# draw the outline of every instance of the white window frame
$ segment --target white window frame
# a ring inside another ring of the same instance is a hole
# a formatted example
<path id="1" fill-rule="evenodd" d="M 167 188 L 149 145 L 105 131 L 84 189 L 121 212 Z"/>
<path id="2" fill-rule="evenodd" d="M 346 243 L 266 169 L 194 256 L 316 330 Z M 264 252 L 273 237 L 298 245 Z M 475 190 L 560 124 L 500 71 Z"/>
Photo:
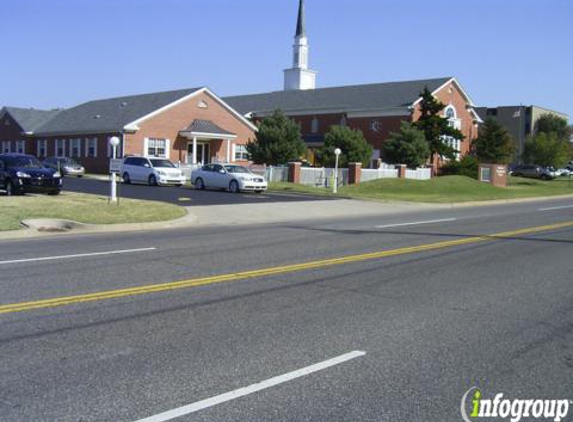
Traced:
<path id="1" fill-rule="evenodd" d="M 11 153 L 12 151 L 12 141 L 2 141 L 2 153 Z"/>
<path id="2" fill-rule="evenodd" d="M 67 157 L 66 152 L 66 140 L 64 139 L 56 139 L 55 142 L 55 148 L 54 155 L 57 157 Z M 59 154 L 60 150 L 61 148 L 62 153 L 61 155 Z"/>
<path id="3" fill-rule="evenodd" d="M 37 140 L 37 146 L 36 144 L 37 150 L 37 154 L 38 158 L 44 158 L 48 156 L 47 141 L 47 140 L 43 139 L 45 140 Z"/>
<path id="4" fill-rule="evenodd" d="M 234 161 L 248 161 L 250 160 L 250 156 L 247 149 L 246 145 L 242 144 L 234 144 L 233 147 L 233 153 Z"/>
<path id="5" fill-rule="evenodd" d="M 313 117 L 313 119 L 311 123 L 311 133 L 315 134 L 319 132 L 319 121 L 317 117 Z"/>
<path id="6" fill-rule="evenodd" d="M 69 139 L 69 157 L 74 158 L 80 158 L 81 156 L 81 139 L 79 138 L 71 138 L 73 139 Z M 75 154 L 75 149 L 77 149 L 77 154 Z"/>
<path id="7" fill-rule="evenodd" d="M 93 137 L 89 138 L 85 138 L 85 149 L 84 153 L 86 158 L 97 158 L 98 141 L 98 137 Z M 93 148 L 93 154 L 90 154 L 90 149 Z"/>
<path id="8" fill-rule="evenodd" d="M 19 141 L 15 141 L 15 152 L 21 154 L 25 154 L 26 152 L 26 144 L 25 140 L 17 140 Z"/>
<path id="9" fill-rule="evenodd" d="M 170 141 L 169 139 L 159 138 L 145 138 L 144 143 L 144 157 L 153 157 L 164 158 L 169 159 L 170 155 L 169 145 Z M 164 150 L 163 154 L 158 154 L 160 148 Z M 150 149 L 154 149 L 154 153 L 150 153 Z M 163 147 L 159 144 L 163 143 L 164 143 Z"/>

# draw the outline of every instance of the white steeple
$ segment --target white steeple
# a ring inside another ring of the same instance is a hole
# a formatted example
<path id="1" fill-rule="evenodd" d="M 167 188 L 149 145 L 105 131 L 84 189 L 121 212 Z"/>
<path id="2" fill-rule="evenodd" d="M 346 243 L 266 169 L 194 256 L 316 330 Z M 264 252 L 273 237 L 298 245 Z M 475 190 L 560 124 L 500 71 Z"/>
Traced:
<path id="1" fill-rule="evenodd" d="M 308 69 L 308 40 L 306 35 L 305 20 L 305 13 L 304 0 L 300 0 L 295 41 L 293 48 L 293 68 L 285 70 L 284 87 L 284 91 L 295 90 L 307 90 L 315 88 L 316 72 Z"/>

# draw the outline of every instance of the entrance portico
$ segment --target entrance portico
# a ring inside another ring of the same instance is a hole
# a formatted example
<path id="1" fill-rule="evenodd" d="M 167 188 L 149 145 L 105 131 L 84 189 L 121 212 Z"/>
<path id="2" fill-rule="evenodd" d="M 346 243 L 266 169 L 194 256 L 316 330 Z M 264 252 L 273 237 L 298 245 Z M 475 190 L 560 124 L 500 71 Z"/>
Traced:
<path id="1" fill-rule="evenodd" d="M 205 164 L 211 161 L 224 161 L 229 162 L 234 161 L 234 157 L 232 156 L 233 142 L 238 136 L 233 133 L 221 128 L 209 120 L 194 120 L 190 126 L 178 133 L 189 140 L 187 144 L 187 152 L 186 163 L 194 165 L 201 164 Z M 224 156 L 221 155 L 224 149 Z"/>

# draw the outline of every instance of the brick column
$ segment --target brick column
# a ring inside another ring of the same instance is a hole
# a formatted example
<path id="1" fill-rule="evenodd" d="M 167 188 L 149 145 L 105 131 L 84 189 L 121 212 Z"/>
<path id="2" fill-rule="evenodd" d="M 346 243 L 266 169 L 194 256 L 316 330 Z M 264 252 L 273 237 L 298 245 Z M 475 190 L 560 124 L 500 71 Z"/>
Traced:
<path id="1" fill-rule="evenodd" d="M 348 166 L 348 183 L 350 184 L 354 184 L 359 185 L 361 180 L 362 164 L 363 163 L 349 163 Z"/>
<path id="2" fill-rule="evenodd" d="M 299 162 L 292 162 L 288 163 L 289 167 L 288 176 L 288 180 L 289 182 L 299 184 L 301 179 L 301 163 Z"/>
<path id="3" fill-rule="evenodd" d="M 398 172 L 398 178 L 406 178 L 406 172 L 407 166 L 403 164 L 401 164 L 397 166 Z"/>

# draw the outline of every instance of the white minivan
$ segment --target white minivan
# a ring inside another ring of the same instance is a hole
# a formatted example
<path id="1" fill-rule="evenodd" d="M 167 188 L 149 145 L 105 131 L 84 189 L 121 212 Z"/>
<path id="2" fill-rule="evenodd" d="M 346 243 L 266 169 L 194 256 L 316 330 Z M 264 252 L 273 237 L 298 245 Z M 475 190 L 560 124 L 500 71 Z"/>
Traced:
<path id="1" fill-rule="evenodd" d="M 123 182 L 127 184 L 134 183 L 145 183 L 151 186 L 164 185 L 173 185 L 182 186 L 185 182 L 185 178 L 182 171 L 178 168 L 169 160 L 162 158 L 132 157 L 124 158 L 121 175 Z"/>

